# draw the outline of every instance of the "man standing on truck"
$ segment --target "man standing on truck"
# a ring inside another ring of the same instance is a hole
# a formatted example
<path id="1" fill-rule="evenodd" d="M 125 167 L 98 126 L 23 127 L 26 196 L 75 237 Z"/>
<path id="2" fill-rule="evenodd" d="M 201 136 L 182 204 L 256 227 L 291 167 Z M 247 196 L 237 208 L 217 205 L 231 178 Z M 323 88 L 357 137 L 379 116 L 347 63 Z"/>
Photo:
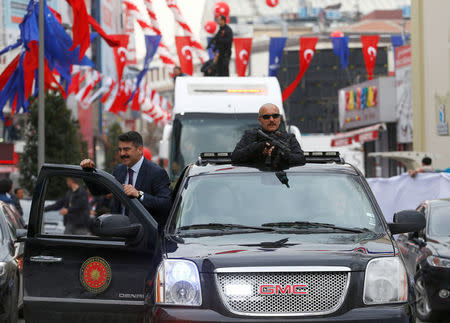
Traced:
<path id="1" fill-rule="evenodd" d="M 226 18 L 224 15 L 220 15 L 217 19 L 217 23 L 219 24 L 220 28 L 216 34 L 211 40 L 207 48 L 209 48 L 213 46 L 214 50 L 219 52 L 219 55 L 217 63 L 217 76 L 229 76 L 229 65 L 231 57 L 232 50 L 233 34 L 232 30 L 226 23 Z"/>
<path id="2" fill-rule="evenodd" d="M 259 110 L 258 121 L 262 127 L 246 131 L 241 139 L 236 146 L 231 157 L 233 163 L 249 163 L 283 169 L 293 165 L 301 165 L 305 164 L 305 159 L 304 154 L 295 136 L 279 129 L 281 121 L 281 115 L 277 106 L 271 103 L 265 103 Z"/>
<path id="3" fill-rule="evenodd" d="M 127 196 L 138 199 L 155 219 L 162 228 L 169 214 L 171 204 L 171 191 L 169 187 L 170 183 L 167 173 L 164 169 L 143 157 L 143 138 L 138 132 L 130 131 L 119 136 L 119 145 L 118 149 L 122 163 L 116 166 L 112 174 L 123 186 L 124 191 Z M 89 159 L 81 160 L 80 166 L 87 169 L 91 169 L 95 167 L 95 163 Z M 114 206 L 114 211 L 120 213 L 121 208 L 117 200 Z M 94 188 L 93 192 L 98 193 Z"/>

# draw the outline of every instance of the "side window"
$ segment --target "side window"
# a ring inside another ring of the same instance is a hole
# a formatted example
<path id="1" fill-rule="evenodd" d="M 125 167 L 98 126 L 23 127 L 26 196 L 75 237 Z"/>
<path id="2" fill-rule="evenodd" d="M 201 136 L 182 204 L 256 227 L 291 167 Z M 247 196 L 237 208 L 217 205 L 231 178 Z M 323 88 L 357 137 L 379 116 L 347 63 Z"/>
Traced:
<path id="1" fill-rule="evenodd" d="M 106 213 L 121 213 L 122 208 L 113 195 L 107 188 L 102 185 L 88 181 L 76 177 L 54 176 L 50 178 L 46 188 L 44 208 L 42 216 L 41 229 L 40 233 L 47 235 L 62 235 L 93 236 L 91 228 L 96 217 Z"/>

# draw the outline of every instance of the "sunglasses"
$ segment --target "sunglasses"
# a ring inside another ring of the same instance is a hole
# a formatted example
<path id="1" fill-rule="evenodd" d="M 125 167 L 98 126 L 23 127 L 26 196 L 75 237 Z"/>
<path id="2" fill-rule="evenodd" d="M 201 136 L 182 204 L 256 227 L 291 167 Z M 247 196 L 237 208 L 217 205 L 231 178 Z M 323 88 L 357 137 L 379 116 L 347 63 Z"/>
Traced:
<path id="1" fill-rule="evenodd" d="M 278 119 L 281 115 L 276 113 L 274 114 L 266 114 L 259 116 L 262 118 L 265 120 L 271 119 L 269 118 L 272 117 L 274 119 Z"/>

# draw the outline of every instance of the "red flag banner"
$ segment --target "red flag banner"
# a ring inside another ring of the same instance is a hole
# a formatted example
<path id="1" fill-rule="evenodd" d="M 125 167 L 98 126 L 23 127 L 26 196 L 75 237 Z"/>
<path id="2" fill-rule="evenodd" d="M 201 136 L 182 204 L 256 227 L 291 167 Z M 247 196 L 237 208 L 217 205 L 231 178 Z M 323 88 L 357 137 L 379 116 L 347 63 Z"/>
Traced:
<path id="1" fill-rule="evenodd" d="M 247 67 L 249 62 L 250 54 L 251 52 L 252 38 L 234 38 L 233 42 L 234 42 L 235 47 L 236 61 L 236 71 L 238 76 L 245 76 Z"/>
<path id="2" fill-rule="evenodd" d="M 193 73 L 193 67 L 191 41 L 189 36 L 175 36 L 177 51 L 180 63 L 180 66 L 183 72 L 187 74 L 192 75 Z"/>
<path id="3" fill-rule="evenodd" d="M 114 47 L 113 49 L 115 60 L 115 62 L 119 83 L 122 78 L 122 74 L 125 66 L 126 66 L 127 62 L 127 54 L 126 56 L 127 51 L 126 48 L 122 47 Z"/>
<path id="4" fill-rule="evenodd" d="M 379 35 L 371 35 L 369 36 L 361 36 L 361 40 L 363 53 L 367 72 L 368 74 L 368 78 L 369 80 L 373 79 L 373 73 L 375 65 L 377 53 L 377 47 L 379 39 Z"/>
<path id="5" fill-rule="evenodd" d="M 289 98 L 296 88 L 310 64 L 314 55 L 315 49 L 318 39 L 318 37 L 300 37 L 300 46 L 299 59 L 300 65 L 299 72 L 294 82 L 289 85 L 283 92 L 282 96 L 283 102 Z"/>

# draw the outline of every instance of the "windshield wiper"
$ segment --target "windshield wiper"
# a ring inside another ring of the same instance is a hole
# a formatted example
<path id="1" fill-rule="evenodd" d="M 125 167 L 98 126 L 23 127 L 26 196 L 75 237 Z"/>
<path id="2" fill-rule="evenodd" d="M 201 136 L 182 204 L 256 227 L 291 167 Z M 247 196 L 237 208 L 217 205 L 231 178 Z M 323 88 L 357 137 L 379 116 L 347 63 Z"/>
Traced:
<path id="1" fill-rule="evenodd" d="M 179 227 L 178 230 L 207 229 L 216 229 L 220 230 L 227 229 L 250 229 L 262 231 L 275 231 L 275 229 L 274 228 L 258 226 L 251 226 L 236 224 L 214 223 L 208 223 L 206 224 L 195 224 Z"/>
<path id="2" fill-rule="evenodd" d="M 301 228 L 309 228 L 313 227 L 320 228 L 329 228 L 344 231 L 358 233 L 369 232 L 370 230 L 366 228 L 353 228 L 337 226 L 333 224 L 325 223 L 314 222 L 302 221 L 295 221 L 291 222 L 281 222 L 265 223 L 260 226 L 267 227 L 278 227 Z"/>

